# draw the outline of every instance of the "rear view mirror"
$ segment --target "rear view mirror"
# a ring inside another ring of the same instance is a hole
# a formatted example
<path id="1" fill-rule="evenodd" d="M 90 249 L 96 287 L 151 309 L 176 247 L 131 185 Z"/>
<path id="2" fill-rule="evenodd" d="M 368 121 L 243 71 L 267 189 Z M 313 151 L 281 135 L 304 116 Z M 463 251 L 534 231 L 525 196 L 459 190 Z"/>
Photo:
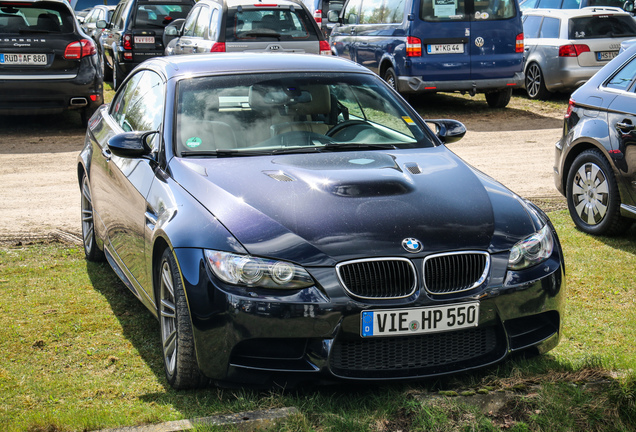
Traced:
<path id="1" fill-rule="evenodd" d="M 339 15 L 337 11 L 333 10 L 329 10 L 328 13 L 328 22 L 335 23 L 337 23 L 339 20 Z"/>
<path id="2" fill-rule="evenodd" d="M 165 27 L 163 34 L 163 41 L 164 47 L 167 47 L 170 42 L 174 39 L 182 35 L 182 30 L 185 19 L 181 18 L 173 21 Z"/>
<path id="3" fill-rule="evenodd" d="M 139 158 L 150 154 L 152 150 L 148 142 L 148 137 L 158 133 L 157 131 L 146 131 L 142 132 L 137 131 L 133 132 L 127 132 L 115 135 L 108 142 L 108 148 L 115 156 L 126 158 Z"/>
<path id="4" fill-rule="evenodd" d="M 447 144 L 456 142 L 463 138 L 467 131 L 465 126 L 459 121 L 447 119 L 439 119 L 431 120 L 427 119 L 425 123 L 431 123 L 435 125 L 436 130 L 434 131 L 438 137 L 443 143 Z"/>
<path id="5" fill-rule="evenodd" d="M 101 29 L 105 29 L 108 27 L 108 23 L 104 20 L 98 20 L 96 23 L 96 28 Z"/>

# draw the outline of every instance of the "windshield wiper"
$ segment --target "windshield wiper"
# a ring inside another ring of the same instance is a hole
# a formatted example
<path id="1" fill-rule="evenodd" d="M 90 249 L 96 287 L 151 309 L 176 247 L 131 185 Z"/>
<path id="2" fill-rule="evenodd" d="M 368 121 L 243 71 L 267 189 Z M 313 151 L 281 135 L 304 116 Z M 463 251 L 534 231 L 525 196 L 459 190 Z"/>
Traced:
<path id="1" fill-rule="evenodd" d="M 191 156 L 196 157 L 217 157 L 221 158 L 226 157 L 257 156 L 268 154 L 268 152 L 256 151 L 242 151 L 230 149 L 220 149 L 222 150 L 208 151 L 181 151 L 181 157 L 187 157 Z"/>
<path id="2" fill-rule="evenodd" d="M 394 150 L 399 148 L 396 145 L 392 144 L 378 144 L 356 143 L 329 143 L 320 148 L 321 151 L 340 151 L 363 150 Z"/>

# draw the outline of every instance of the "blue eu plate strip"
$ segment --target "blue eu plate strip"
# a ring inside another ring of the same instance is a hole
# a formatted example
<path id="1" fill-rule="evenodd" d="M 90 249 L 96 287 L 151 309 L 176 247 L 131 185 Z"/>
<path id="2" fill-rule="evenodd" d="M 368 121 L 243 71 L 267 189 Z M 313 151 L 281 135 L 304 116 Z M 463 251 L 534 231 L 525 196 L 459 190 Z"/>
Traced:
<path id="1" fill-rule="evenodd" d="M 365 337 L 369 336 L 373 336 L 373 312 L 371 311 L 366 311 L 362 312 L 362 336 Z"/>

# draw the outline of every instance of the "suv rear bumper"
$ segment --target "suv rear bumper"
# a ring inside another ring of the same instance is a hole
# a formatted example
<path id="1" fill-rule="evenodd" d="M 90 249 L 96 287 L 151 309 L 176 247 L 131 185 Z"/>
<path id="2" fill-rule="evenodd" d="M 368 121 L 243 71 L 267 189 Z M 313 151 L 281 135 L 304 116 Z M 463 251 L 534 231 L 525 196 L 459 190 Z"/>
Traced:
<path id="1" fill-rule="evenodd" d="M 103 103 L 103 78 L 97 74 L 97 68 L 93 65 L 88 64 L 82 66 L 78 75 L 46 75 L 4 74 L 0 75 L 0 115 L 19 114 L 57 114 L 69 109 L 79 109 L 88 108 L 94 110 Z"/>
<path id="2" fill-rule="evenodd" d="M 400 76 L 397 83 L 399 92 L 404 93 L 448 92 L 463 91 L 479 93 L 510 88 L 523 87 L 524 83 L 524 76 L 523 72 L 518 72 L 511 78 L 473 80 L 443 81 L 423 81 L 420 77 L 410 76 Z"/>

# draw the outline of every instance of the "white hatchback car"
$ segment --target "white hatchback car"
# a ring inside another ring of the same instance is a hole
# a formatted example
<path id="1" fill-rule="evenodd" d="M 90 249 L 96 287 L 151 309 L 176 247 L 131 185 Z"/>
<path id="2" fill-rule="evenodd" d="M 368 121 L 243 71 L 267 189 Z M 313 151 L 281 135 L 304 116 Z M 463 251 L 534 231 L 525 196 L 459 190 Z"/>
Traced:
<path id="1" fill-rule="evenodd" d="M 636 37 L 636 22 L 629 13 L 617 8 L 605 7 L 588 7 L 581 9 L 560 10 L 554 9 L 535 9 L 524 11 L 523 21 L 525 40 L 526 61 L 525 72 L 525 85 L 528 96 L 532 99 L 547 99 L 552 92 L 573 90 L 583 84 L 619 53 L 621 42 Z"/>

